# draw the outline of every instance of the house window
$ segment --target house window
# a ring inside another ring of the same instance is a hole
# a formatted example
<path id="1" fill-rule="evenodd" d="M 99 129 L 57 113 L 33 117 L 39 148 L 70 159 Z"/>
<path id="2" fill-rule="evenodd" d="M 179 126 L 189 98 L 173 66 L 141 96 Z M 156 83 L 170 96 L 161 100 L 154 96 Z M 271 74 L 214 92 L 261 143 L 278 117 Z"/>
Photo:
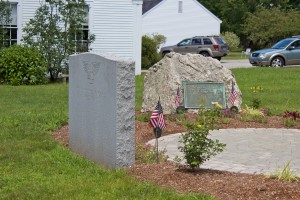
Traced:
<path id="1" fill-rule="evenodd" d="M 178 13 L 183 13 L 183 1 L 178 1 Z"/>
<path id="2" fill-rule="evenodd" d="M 89 29 L 88 23 L 89 25 L 89 8 L 87 5 L 85 8 L 86 16 L 84 20 L 84 22 L 79 30 L 75 33 L 74 38 L 74 40 L 76 44 L 75 48 L 75 52 L 86 52 L 88 51 L 88 47 Z"/>
<path id="3" fill-rule="evenodd" d="M 17 5 L 16 3 L 14 4 L 10 4 L 11 14 L 10 18 L 10 22 L 8 23 L 2 22 L 4 23 L 0 24 L 1 34 L 2 34 L 0 38 L 1 38 L 1 42 L 0 47 L 8 47 L 12 45 L 17 43 L 17 29 L 18 31 L 17 24 Z"/>

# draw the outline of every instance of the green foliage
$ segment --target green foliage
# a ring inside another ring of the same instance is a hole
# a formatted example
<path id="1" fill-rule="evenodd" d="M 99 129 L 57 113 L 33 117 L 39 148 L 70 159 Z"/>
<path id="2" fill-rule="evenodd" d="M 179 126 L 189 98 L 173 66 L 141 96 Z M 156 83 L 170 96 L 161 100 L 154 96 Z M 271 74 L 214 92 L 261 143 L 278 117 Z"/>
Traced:
<path id="1" fill-rule="evenodd" d="M 211 103 L 215 106 L 214 107 L 213 109 L 204 109 L 202 104 L 201 106 L 200 104 L 199 116 L 197 120 L 197 122 L 198 124 L 206 126 L 208 129 L 212 130 L 217 128 L 216 125 L 219 121 L 219 117 L 220 119 L 222 115 L 222 106 L 217 102 L 213 102 Z"/>
<path id="2" fill-rule="evenodd" d="M 297 123 L 297 119 L 300 119 L 300 113 L 296 111 L 285 111 L 283 117 L 283 122 L 285 126 L 290 127 L 294 127 Z"/>
<path id="3" fill-rule="evenodd" d="M 0 49 L 1 49 L 7 46 L 6 41 L 7 34 L 7 30 L 5 29 L 5 25 L 8 25 L 11 21 L 11 10 L 10 5 L 8 1 L 0 0 Z"/>
<path id="4" fill-rule="evenodd" d="M 297 122 L 297 121 L 291 118 L 284 118 L 283 121 L 284 126 L 291 127 L 292 127 L 296 126 Z"/>
<path id="5" fill-rule="evenodd" d="M 158 156 L 155 147 L 148 144 L 143 145 L 139 145 L 137 146 L 136 157 L 135 155 L 136 161 L 137 161 L 141 163 L 157 163 L 157 155 L 158 157 L 158 161 L 159 163 L 166 162 L 168 158 L 169 157 L 165 156 L 166 150 L 160 151 L 158 151 Z"/>
<path id="6" fill-rule="evenodd" d="M 155 33 L 157 34 L 152 34 L 152 37 L 154 41 L 156 44 L 157 49 L 160 49 L 158 48 L 166 42 L 166 37 L 163 35 L 159 34 Z"/>
<path id="7" fill-rule="evenodd" d="M 235 33 L 231 32 L 227 32 L 223 33 L 220 35 L 226 42 L 230 51 L 231 50 L 237 49 L 240 43 L 240 39 Z"/>
<path id="8" fill-rule="evenodd" d="M 209 129 L 204 126 L 201 126 L 201 125 L 191 129 L 186 133 L 181 135 L 180 140 L 180 142 L 184 145 L 179 147 L 179 150 L 184 153 L 184 157 L 187 163 L 191 169 L 199 168 L 201 164 L 208 160 L 213 156 L 217 155 L 218 153 L 223 151 L 225 144 L 220 143 L 218 140 L 213 140 L 207 136 L 209 136 Z"/>
<path id="9" fill-rule="evenodd" d="M 274 8 L 270 9 L 262 8 L 253 13 L 249 15 L 245 21 L 244 28 L 244 32 L 247 36 L 250 42 L 251 41 L 255 48 L 262 48 L 273 45 L 276 42 L 284 38 L 299 34 L 300 24 L 300 12 L 295 10 L 282 10 L 278 8 Z"/>
<path id="10" fill-rule="evenodd" d="M 157 49 L 158 45 L 154 39 L 146 35 L 145 34 L 142 38 L 142 69 L 148 69 L 157 62 L 161 59 L 161 55 L 157 52 Z"/>
<path id="11" fill-rule="evenodd" d="M 151 115 L 150 113 L 141 113 L 143 114 L 139 114 L 135 116 L 135 119 L 142 122 L 149 122 Z"/>
<path id="12" fill-rule="evenodd" d="M 227 31 L 236 33 L 241 39 L 243 47 L 249 47 L 249 42 L 252 49 L 259 48 L 256 46 L 252 46 L 251 42 L 247 41 L 248 31 L 244 33 L 244 23 L 248 24 L 249 19 L 248 15 L 254 15 L 260 9 L 265 9 L 266 13 L 275 8 L 281 9 L 282 11 L 299 10 L 300 1 L 298 0 L 247 0 L 197 0 L 222 20 L 221 28 L 221 32 L 225 32 Z M 284 16 L 277 21 L 272 19 L 273 17 L 271 13 L 268 17 L 260 17 L 252 21 L 254 26 L 253 33 L 257 32 L 256 31 L 256 24 L 264 25 L 265 32 L 271 33 L 281 22 L 283 20 L 288 23 L 282 27 L 283 32 L 286 27 L 294 25 L 294 22 L 299 20 L 299 18 L 294 18 L 289 21 L 285 21 Z M 250 32 L 251 26 L 247 25 Z M 257 37 L 255 38 L 258 40 L 261 38 Z M 272 35 L 276 36 L 276 33 L 272 34 Z M 274 31 L 277 32 L 277 30 Z"/>
<path id="13" fill-rule="evenodd" d="M 84 0 L 73 1 L 53 0 L 47 0 L 42 6 L 38 8 L 33 19 L 31 19 L 24 29 L 25 35 L 23 38 L 25 44 L 36 48 L 40 50 L 47 62 L 48 70 L 50 74 L 50 79 L 53 81 L 58 78 L 58 74 L 62 72 L 63 68 L 68 68 L 68 59 L 70 55 L 76 52 L 81 52 L 88 51 L 88 45 L 94 41 L 94 35 L 90 35 L 86 39 L 88 44 L 83 45 L 75 41 L 74 38 L 83 38 L 82 26 L 86 23 L 85 19 L 87 14 L 86 9 L 86 4 Z"/>
<path id="14" fill-rule="evenodd" d="M 47 82 L 46 73 L 47 72 L 45 60 L 38 50 L 33 48 L 18 45 L 14 45 L 10 47 L 0 51 L 0 81 L 8 84 L 15 85 L 25 85 L 23 84 L 29 85 L 42 84 Z"/>
<path id="15" fill-rule="evenodd" d="M 255 109 L 258 109 L 259 108 L 261 104 L 261 100 L 257 98 L 253 98 L 252 100 L 251 107 Z"/>
<path id="16" fill-rule="evenodd" d="M 294 175 L 292 171 L 291 172 L 290 163 L 292 161 L 287 162 L 284 166 L 282 171 L 280 170 L 279 170 L 274 174 L 269 176 L 269 178 L 271 178 L 287 181 L 295 181 L 300 180 L 300 178 Z"/>

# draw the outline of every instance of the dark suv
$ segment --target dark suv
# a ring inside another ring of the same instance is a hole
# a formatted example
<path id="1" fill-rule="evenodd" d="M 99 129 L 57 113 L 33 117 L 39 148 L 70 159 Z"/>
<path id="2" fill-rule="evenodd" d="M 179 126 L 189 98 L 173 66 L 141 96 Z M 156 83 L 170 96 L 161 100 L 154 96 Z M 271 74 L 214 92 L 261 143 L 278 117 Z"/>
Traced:
<path id="1" fill-rule="evenodd" d="M 161 48 L 160 52 L 164 55 L 167 53 L 174 52 L 182 54 L 192 53 L 193 54 L 200 54 L 206 57 L 212 57 L 221 60 L 221 57 L 226 56 L 228 52 L 228 48 L 226 42 L 221 37 L 217 36 L 195 36 L 197 37 L 188 38 L 183 40 L 176 45 L 163 47 Z"/>

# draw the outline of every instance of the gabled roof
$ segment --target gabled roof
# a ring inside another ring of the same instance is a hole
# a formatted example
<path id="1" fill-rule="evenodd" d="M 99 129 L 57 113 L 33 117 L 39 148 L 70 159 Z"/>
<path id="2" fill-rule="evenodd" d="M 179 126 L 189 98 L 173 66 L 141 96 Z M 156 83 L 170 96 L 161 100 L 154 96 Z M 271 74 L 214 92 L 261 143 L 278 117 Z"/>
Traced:
<path id="1" fill-rule="evenodd" d="M 144 14 L 150 10 L 158 4 L 164 0 L 143 0 L 142 13 L 143 14 Z"/>
<path id="2" fill-rule="evenodd" d="M 145 14 L 159 4 L 163 1 L 167 1 L 165 0 L 143 0 L 142 13 L 143 16 Z M 214 18 L 221 23 L 222 23 L 222 20 L 221 20 L 211 12 L 199 2 L 196 0 L 192 0 L 201 7 Z"/>

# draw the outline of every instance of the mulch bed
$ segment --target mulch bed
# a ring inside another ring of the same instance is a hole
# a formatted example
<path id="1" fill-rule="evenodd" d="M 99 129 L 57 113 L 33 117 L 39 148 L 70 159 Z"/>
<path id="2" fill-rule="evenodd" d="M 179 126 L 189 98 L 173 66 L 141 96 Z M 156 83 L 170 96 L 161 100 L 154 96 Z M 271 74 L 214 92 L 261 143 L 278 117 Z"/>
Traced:
<path id="1" fill-rule="evenodd" d="M 300 181 L 296 181 L 290 182 L 273 179 L 268 178 L 262 175 L 254 175 L 205 169 L 200 169 L 193 171 L 186 169 L 181 169 L 171 162 L 164 162 L 166 163 L 152 164 L 135 163 L 135 165 L 128 169 L 128 174 L 136 178 L 137 180 L 149 182 L 165 188 L 170 188 L 176 191 L 185 193 L 188 192 L 202 193 L 215 196 L 218 199 L 226 200 L 245 199 L 266 199 L 271 200 L 275 199 L 286 200 L 300 200 Z M 222 124 L 220 128 L 289 128 L 283 126 L 282 117 L 273 116 L 271 117 L 267 117 L 267 123 L 241 122 L 237 120 L 233 120 L 228 124 Z M 136 145 L 144 143 L 154 138 L 153 131 L 147 122 L 136 121 L 136 133 L 135 135 Z M 163 135 L 167 135 L 186 131 L 187 129 L 178 122 L 166 121 L 168 126 L 164 130 Z M 68 145 L 68 126 L 65 126 L 56 132 L 52 133 L 52 136 L 67 147 Z M 298 122 L 296 126 L 291 128 L 300 129 L 300 123 Z"/>

